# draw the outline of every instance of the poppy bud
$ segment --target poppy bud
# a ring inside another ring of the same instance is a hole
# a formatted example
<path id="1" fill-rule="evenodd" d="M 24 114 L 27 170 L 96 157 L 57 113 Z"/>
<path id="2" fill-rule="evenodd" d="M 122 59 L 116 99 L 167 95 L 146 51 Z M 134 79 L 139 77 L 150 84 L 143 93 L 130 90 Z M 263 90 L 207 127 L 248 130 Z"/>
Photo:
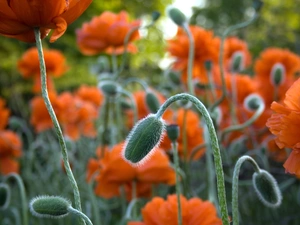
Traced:
<path id="1" fill-rule="evenodd" d="M 10 198 L 11 194 L 9 186 L 6 184 L 0 184 L 0 210 L 3 210 L 7 208 L 10 202 Z"/>
<path id="2" fill-rule="evenodd" d="M 179 136 L 180 130 L 178 125 L 176 124 L 170 124 L 172 125 L 167 125 L 166 128 L 167 133 L 168 137 L 171 141 L 172 142 L 176 142 Z"/>
<path id="3" fill-rule="evenodd" d="M 240 71 L 244 70 L 244 54 L 240 51 L 236 51 L 231 58 L 231 71 L 234 73 L 240 72 Z"/>
<path id="4" fill-rule="evenodd" d="M 64 198 L 57 196 L 39 196 L 34 198 L 33 198 L 30 203 L 30 210 L 33 215 L 38 217 L 41 218 L 49 218 L 58 219 L 67 216 L 69 212 L 69 207 L 70 209 L 71 205 L 70 201 Z"/>
<path id="5" fill-rule="evenodd" d="M 157 118 L 155 114 L 149 114 L 148 116 L 141 120 L 136 123 L 136 124 L 129 134 L 126 140 L 125 144 L 123 148 L 123 158 L 133 164 L 140 164 L 144 162 L 148 158 L 147 156 L 153 153 L 153 149 L 157 147 L 161 141 L 162 135 L 165 129 L 165 125 L 163 120 L 161 118 Z"/>
<path id="6" fill-rule="evenodd" d="M 173 7 L 174 6 L 171 6 L 167 7 L 167 15 L 171 18 L 173 22 L 179 26 L 184 26 L 185 23 L 187 23 L 187 20 L 184 14 L 178 9 Z"/>
<path id="7" fill-rule="evenodd" d="M 212 62 L 210 60 L 206 60 L 208 61 L 205 61 L 204 66 L 205 64 L 205 68 L 207 71 L 211 71 L 212 67 Z"/>
<path id="8" fill-rule="evenodd" d="M 258 12 L 259 12 L 263 6 L 264 3 L 260 0 L 254 0 L 253 3 L 253 7 L 257 13 Z"/>
<path id="9" fill-rule="evenodd" d="M 151 91 L 147 91 L 146 94 L 146 104 L 148 108 L 151 113 L 156 113 L 158 110 L 160 106 L 159 100 L 158 99 L 155 94 Z"/>
<path id="10" fill-rule="evenodd" d="M 285 78 L 285 68 L 281 63 L 277 63 L 275 64 L 274 64 L 272 68 L 271 73 L 270 79 L 272 84 L 275 86 L 279 86 L 280 85 L 284 82 Z"/>
<path id="11" fill-rule="evenodd" d="M 99 85 L 100 88 L 106 96 L 113 97 L 118 93 L 120 88 L 116 82 L 109 80 L 105 80 L 107 81 L 100 82 Z"/>
<path id="12" fill-rule="evenodd" d="M 264 170 L 260 170 L 259 172 L 255 172 L 253 175 L 253 179 L 252 179 L 255 190 L 259 198 L 264 205 L 274 208 L 279 206 L 281 204 L 282 198 L 281 192 L 275 179 L 270 173 Z"/>
<path id="13" fill-rule="evenodd" d="M 170 70 L 168 71 L 167 71 L 166 75 L 167 77 L 173 84 L 178 85 L 182 82 L 180 80 L 180 76 L 179 72 L 171 70 Z"/>
<path id="14" fill-rule="evenodd" d="M 153 22 L 157 21 L 160 17 L 161 13 L 160 15 L 160 12 L 156 11 L 153 11 L 152 14 L 152 20 Z"/>
<path id="15" fill-rule="evenodd" d="M 262 99 L 259 95 L 255 94 L 251 94 L 247 96 L 244 100 L 244 108 L 248 110 L 249 111 L 254 111 L 258 109 L 261 103 L 262 104 L 263 104 L 263 100 Z"/>

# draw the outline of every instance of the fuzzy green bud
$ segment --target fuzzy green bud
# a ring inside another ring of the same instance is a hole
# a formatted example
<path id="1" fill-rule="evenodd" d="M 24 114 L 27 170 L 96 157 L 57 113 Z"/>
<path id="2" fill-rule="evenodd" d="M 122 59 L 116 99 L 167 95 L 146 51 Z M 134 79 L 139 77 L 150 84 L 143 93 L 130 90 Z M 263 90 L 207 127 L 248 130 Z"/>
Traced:
<path id="1" fill-rule="evenodd" d="M 158 110 L 160 106 L 160 105 L 159 101 L 157 97 L 153 92 L 148 90 L 146 93 L 145 100 L 146 100 L 146 104 L 148 108 L 151 113 L 156 113 Z"/>
<path id="2" fill-rule="evenodd" d="M 253 179 L 252 179 L 255 190 L 259 198 L 264 205 L 274 208 L 279 206 L 281 203 L 282 199 L 282 195 L 277 183 L 274 177 L 268 172 L 264 170 L 260 170 L 259 172 L 255 172 L 253 175 Z"/>
<path id="3" fill-rule="evenodd" d="M 179 26 L 184 26 L 187 22 L 186 16 L 178 9 L 172 6 L 168 6 L 170 7 L 167 7 L 167 14 L 171 19 L 173 22 Z"/>
<path id="4" fill-rule="evenodd" d="M 277 63 L 275 64 L 274 64 L 271 71 L 270 78 L 271 83 L 275 86 L 278 86 L 282 84 L 285 80 L 285 68 L 281 63 Z"/>
<path id="5" fill-rule="evenodd" d="M 235 73 L 239 72 L 243 70 L 244 70 L 244 54 L 242 52 L 238 51 L 236 51 L 233 55 L 231 59 L 231 71 Z"/>
<path id="6" fill-rule="evenodd" d="M 211 71 L 212 69 L 212 64 L 211 60 L 207 60 L 206 62 L 205 60 L 204 66 L 205 64 L 205 68 L 207 71 Z"/>
<path id="7" fill-rule="evenodd" d="M 69 209 L 71 205 L 70 201 L 64 198 L 57 196 L 38 196 L 31 200 L 30 205 L 30 210 L 33 215 L 38 217 L 41 218 L 49 218 L 58 219 L 67 216 L 69 213 Z"/>
<path id="8" fill-rule="evenodd" d="M 244 100 L 244 108 L 245 108 L 249 111 L 256 111 L 262 103 L 263 104 L 264 104 L 262 99 L 259 95 L 255 94 L 251 94 L 247 96 Z"/>
<path id="9" fill-rule="evenodd" d="M 157 21 L 160 17 L 161 16 L 160 12 L 156 11 L 153 11 L 152 14 L 152 20 L 153 22 Z"/>
<path id="10" fill-rule="evenodd" d="M 178 85 L 181 83 L 180 76 L 179 72 L 172 70 L 167 70 L 166 73 L 167 78 L 173 83 L 173 84 Z"/>
<path id="11" fill-rule="evenodd" d="M 125 144 L 123 148 L 123 155 L 124 159 L 134 165 L 138 164 L 142 164 L 154 151 L 154 150 L 159 144 L 163 135 L 164 129 L 165 131 L 165 126 L 164 122 L 161 118 L 157 118 L 155 114 L 149 114 L 148 116 L 141 120 L 136 123 L 136 124 L 129 134 L 126 140 Z"/>
<path id="12" fill-rule="evenodd" d="M 168 138 L 172 141 L 170 142 L 176 142 L 179 136 L 180 130 L 178 125 L 176 124 L 170 124 L 172 125 L 167 125 L 166 128 Z"/>
<path id="13" fill-rule="evenodd" d="M 3 210 L 7 208 L 10 202 L 11 192 L 9 186 L 6 184 L 2 183 L 1 185 L 0 183 L 0 210 Z"/>
<path id="14" fill-rule="evenodd" d="M 253 7 L 257 13 L 258 12 L 259 12 L 263 6 L 264 2 L 263 4 L 263 1 L 259 0 L 254 0 L 253 3 Z"/>
<path id="15" fill-rule="evenodd" d="M 111 97 L 117 96 L 116 95 L 119 91 L 120 87 L 119 86 L 116 82 L 110 80 L 107 80 L 100 82 L 99 85 L 100 88 L 106 96 Z"/>

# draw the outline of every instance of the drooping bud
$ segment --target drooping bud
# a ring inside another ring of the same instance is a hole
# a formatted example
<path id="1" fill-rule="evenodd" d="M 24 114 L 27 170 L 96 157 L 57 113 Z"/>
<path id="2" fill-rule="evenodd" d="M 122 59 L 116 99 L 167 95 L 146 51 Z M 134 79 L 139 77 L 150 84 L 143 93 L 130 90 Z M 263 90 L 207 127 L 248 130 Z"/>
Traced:
<path id="1" fill-rule="evenodd" d="M 258 12 L 259 12 L 263 6 L 264 3 L 260 0 L 254 0 L 253 3 L 253 7 L 257 13 Z"/>
<path id="2" fill-rule="evenodd" d="M 160 17 L 161 16 L 160 12 L 156 11 L 153 11 L 152 14 L 152 20 L 153 22 L 157 21 Z"/>
<path id="3" fill-rule="evenodd" d="M 166 73 L 167 78 L 173 83 L 173 84 L 178 85 L 181 83 L 180 76 L 179 72 L 172 70 L 167 70 Z"/>
<path id="4" fill-rule="evenodd" d="M 248 110 L 249 111 L 256 111 L 262 103 L 263 104 L 264 104 L 262 98 L 257 94 L 251 94 L 247 96 L 244 100 L 244 108 Z"/>
<path id="5" fill-rule="evenodd" d="M 141 120 L 137 122 L 133 129 L 130 132 L 125 142 L 123 149 L 123 155 L 124 159 L 128 161 L 134 165 L 138 165 L 143 163 L 153 152 L 153 151 L 159 144 L 163 135 L 164 129 L 165 131 L 165 126 L 164 122 L 161 118 L 157 118 L 155 114 L 149 114 L 148 116 Z"/>
<path id="6" fill-rule="evenodd" d="M 160 106 L 160 105 L 159 101 L 157 97 L 153 92 L 154 91 L 148 90 L 146 92 L 146 97 L 145 95 L 146 100 L 146 104 L 148 108 L 151 113 L 156 113 L 158 110 Z"/>
<path id="7" fill-rule="evenodd" d="M 99 87 L 103 92 L 106 96 L 111 97 L 117 96 L 116 95 L 119 91 L 120 87 L 119 86 L 116 82 L 110 80 L 106 80 L 101 82 L 100 82 L 98 86 L 99 86 Z"/>
<path id="8" fill-rule="evenodd" d="M 237 51 L 232 55 L 231 60 L 231 72 L 236 73 L 237 73 L 245 69 L 244 55 L 243 52 L 239 51 Z"/>
<path id="9" fill-rule="evenodd" d="M 71 202 L 68 200 L 64 198 L 57 196 L 39 196 L 34 198 L 33 198 L 30 203 L 30 210 L 33 215 L 38 217 L 41 218 L 49 218 L 58 219 L 67 216 L 69 213 L 69 207 L 71 207 Z"/>
<path id="10" fill-rule="evenodd" d="M 206 62 L 205 60 L 204 66 L 205 64 L 205 68 L 207 71 L 211 71 L 212 69 L 212 61 L 211 60 L 207 60 Z"/>
<path id="11" fill-rule="evenodd" d="M 167 125 L 166 128 L 168 138 L 172 141 L 170 142 L 176 142 L 179 136 L 180 130 L 178 125 L 176 124 L 169 124 L 171 125 Z"/>
<path id="12" fill-rule="evenodd" d="M 187 22 L 186 16 L 178 9 L 172 6 L 168 6 L 167 9 L 167 14 L 171 19 L 173 22 L 179 26 L 184 26 Z"/>
<path id="13" fill-rule="evenodd" d="M 259 198 L 264 205 L 274 208 L 279 206 L 281 203 L 282 199 L 282 195 L 277 183 L 274 177 L 268 172 L 264 170 L 260 170 L 259 172 L 255 172 L 253 175 L 252 179 L 255 190 Z"/>
<path id="14" fill-rule="evenodd" d="M 1 185 L 0 183 L 0 210 L 3 210 L 7 208 L 10 202 L 11 192 L 9 186 L 6 184 L 2 183 Z"/>
<path id="15" fill-rule="evenodd" d="M 270 78 L 271 83 L 275 86 L 280 86 L 285 80 L 285 68 L 281 63 L 278 63 L 274 64 L 271 71 Z"/>

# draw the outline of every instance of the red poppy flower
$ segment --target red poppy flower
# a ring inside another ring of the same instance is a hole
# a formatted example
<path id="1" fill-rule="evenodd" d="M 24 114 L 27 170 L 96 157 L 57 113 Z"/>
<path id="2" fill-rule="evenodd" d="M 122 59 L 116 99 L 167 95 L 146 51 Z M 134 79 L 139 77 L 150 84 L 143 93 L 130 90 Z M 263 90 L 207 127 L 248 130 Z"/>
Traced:
<path id="1" fill-rule="evenodd" d="M 286 93 L 283 105 L 276 102 L 272 102 L 271 109 L 276 112 L 270 116 L 266 124 L 270 131 L 276 136 L 275 141 L 279 148 L 283 148 L 287 147 L 292 149 L 292 151 L 284 165 L 287 172 L 300 176 L 300 139 L 298 134 L 300 123 L 300 100 L 299 102 L 300 94 L 300 79 L 298 79 L 290 88 Z"/>
<path id="2" fill-rule="evenodd" d="M 8 122 L 8 119 L 10 114 L 10 110 L 5 107 L 5 100 L 0 97 L 0 119 L 1 117 L 0 124 L 0 130 L 4 129 L 6 126 Z"/>
<path id="3" fill-rule="evenodd" d="M 160 197 L 155 197 L 149 202 L 145 206 L 142 210 L 143 222 L 129 222 L 128 225 L 165 225 L 169 224 L 176 225 L 178 224 L 178 212 L 177 199 L 176 195 L 169 195 L 166 200 Z M 221 225 L 222 223 L 221 219 L 218 218 L 216 209 L 212 203 L 208 201 L 203 201 L 199 198 L 192 198 L 188 200 L 183 196 L 180 196 L 182 220 L 183 225 L 199 225 L 197 224 L 206 225 Z"/>
<path id="4" fill-rule="evenodd" d="M 123 186 L 127 199 L 131 199 L 132 182 L 135 181 L 136 183 L 137 197 L 149 197 L 151 193 L 151 184 L 165 183 L 171 185 L 175 185 L 175 173 L 171 166 L 167 156 L 161 149 L 157 149 L 150 159 L 142 165 L 138 167 L 134 167 L 123 159 L 121 154 L 123 146 L 123 143 L 116 145 L 110 150 L 105 150 L 104 157 L 101 158 L 101 147 L 97 149 L 98 160 L 90 159 L 88 166 L 88 179 L 92 178 L 92 174 L 97 174 L 94 179 L 97 183 L 95 190 L 96 194 L 105 198 L 110 198 L 120 195 L 120 190 Z"/>
<path id="5" fill-rule="evenodd" d="M 40 68 L 38 56 L 38 52 L 36 47 L 32 47 L 25 52 L 22 57 L 18 62 L 18 69 L 21 74 L 24 78 L 34 78 L 34 86 L 33 91 L 36 93 L 42 92 L 41 91 Z M 56 50 L 50 50 L 44 49 L 44 58 L 46 67 L 48 88 L 49 91 L 54 91 L 54 85 L 52 80 L 49 76 L 56 77 L 60 77 L 66 72 L 67 68 L 65 61 L 66 61 L 64 55 L 60 51 Z"/>
<path id="6" fill-rule="evenodd" d="M 121 11 L 118 15 L 111 12 L 105 12 L 98 16 L 93 18 L 90 23 L 85 23 L 82 28 L 76 31 L 77 37 L 77 43 L 79 47 L 81 52 L 86 55 L 95 55 L 100 53 L 104 51 L 109 54 L 119 54 L 123 53 L 124 49 L 124 40 L 127 34 L 131 29 L 140 25 L 140 21 L 137 20 L 129 23 L 129 18 L 127 12 Z M 132 33 L 128 41 L 131 42 L 139 38 L 138 30 Z M 128 46 L 128 51 L 134 54 L 137 50 L 133 44 L 129 43 Z"/>
<path id="7" fill-rule="evenodd" d="M 295 80 L 296 73 L 300 71 L 300 57 L 293 53 L 288 50 L 276 48 L 269 48 L 262 52 L 259 59 L 255 63 L 255 72 L 256 74 L 255 79 L 257 83 L 260 94 L 264 99 L 267 107 L 271 104 L 273 100 L 280 101 L 284 98 L 285 93 Z M 280 66 L 283 71 L 283 79 L 278 86 L 277 95 L 275 98 L 275 88 L 272 79 L 271 81 L 272 76 L 272 72 L 276 66 Z"/>
<path id="8" fill-rule="evenodd" d="M 77 19 L 86 9 L 93 0 L 58 0 L 54 1 L 50 0 L 9 0 L 2 0 L 0 3 L 0 34 L 9 37 L 14 38 L 26 42 L 35 42 L 34 29 L 36 27 L 40 28 L 41 38 L 45 38 L 52 29 L 54 30 L 52 36 L 51 34 L 50 42 L 56 41 L 59 37 L 63 35 L 68 25 Z"/>
<path id="9" fill-rule="evenodd" d="M 194 39 L 195 47 L 194 63 L 193 74 L 193 78 L 197 78 L 200 83 L 208 84 L 208 80 L 206 71 L 205 66 L 205 61 L 211 61 L 213 65 L 217 65 L 218 61 L 219 49 L 219 39 L 214 37 L 213 31 L 208 31 L 202 28 L 195 26 L 189 26 Z M 170 52 L 171 56 L 173 56 L 177 59 L 173 65 L 173 69 L 177 70 L 182 71 L 182 78 L 186 83 L 187 77 L 187 71 L 189 48 L 189 42 L 188 37 L 181 27 L 179 28 L 176 36 L 174 39 L 168 41 L 168 52 Z"/>
<path id="10" fill-rule="evenodd" d="M 84 85 L 83 85 L 77 90 L 76 95 L 77 96 L 83 100 L 86 101 L 90 102 L 96 106 L 96 107 L 100 107 L 103 101 L 104 97 L 102 93 L 99 88 L 95 87 L 91 87 Z"/>
<path id="11" fill-rule="evenodd" d="M 0 173 L 4 175 L 6 175 L 13 172 L 18 173 L 19 171 L 19 165 L 17 161 L 17 160 L 21 155 L 21 148 L 22 146 L 20 138 L 14 132 L 6 130 L 2 130 L 1 132 L 0 130 Z"/>

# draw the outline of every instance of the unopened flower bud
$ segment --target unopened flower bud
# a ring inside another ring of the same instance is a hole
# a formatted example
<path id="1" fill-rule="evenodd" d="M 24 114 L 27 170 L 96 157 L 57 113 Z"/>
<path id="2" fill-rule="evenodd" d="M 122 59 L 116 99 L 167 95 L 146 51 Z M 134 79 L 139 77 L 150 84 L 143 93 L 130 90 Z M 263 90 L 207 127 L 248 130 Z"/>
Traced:
<path id="1" fill-rule="evenodd" d="M 0 210 L 3 210 L 7 208 L 10 202 L 11 193 L 10 189 L 8 185 L 3 183 L 4 184 L 0 184 Z"/>
<path id="2" fill-rule="evenodd" d="M 273 65 L 270 76 L 271 83 L 275 86 L 278 86 L 282 84 L 285 80 L 285 68 L 281 63 L 277 63 Z"/>
<path id="3" fill-rule="evenodd" d="M 268 172 L 264 170 L 260 170 L 259 172 L 255 172 L 253 175 L 253 179 L 252 179 L 255 190 L 259 198 L 264 205 L 274 208 L 279 206 L 281 203 L 282 199 L 282 195 L 277 183 L 274 177 Z"/>
<path id="4" fill-rule="evenodd" d="M 172 125 L 167 125 L 166 128 L 168 138 L 172 141 L 170 142 L 176 142 L 179 136 L 180 130 L 178 125 L 176 124 L 170 124 Z"/>
<path id="5" fill-rule="evenodd" d="M 157 118 L 155 114 L 149 114 L 148 116 L 141 120 L 136 123 L 136 124 L 129 134 L 126 140 L 125 144 L 123 148 L 123 155 L 124 159 L 128 161 L 134 165 L 137 164 L 142 164 L 148 157 L 159 144 L 163 135 L 164 129 L 165 131 L 165 126 L 164 122 L 161 118 Z"/>
<path id="6" fill-rule="evenodd" d="M 244 100 L 244 108 L 248 110 L 249 111 L 256 111 L 262 103 L 263 104 L 264 104 L 262 99 L 259 95 L 255 94 L 251 94 L 247 96 Z"/>
<path id="7" fill-rule="evenodd" d="M 156 113 L 158 110 L 160 106 L 160 105 L 159 101 L 157 97 L 153 92 L 148 90 L 146 93 L 146 104 L 148 108 L 151 113 Z"/>
<path id="8" fill-rule="evenodd" d="M 259 12 L 263 6 L 264 2 L 263 4 L 263 1 L 259 0 L 254 0 L 253 3 L 253 7 L 257 13 L 258 12 Z"/>
<path id="9" fill-rule="evenodd" d="M 166 75 L 167 77 L 173 84 L 178 85 L 181 83 L 180 76 L 179 72 L 172 70 L 167 70 Z"/>
<path id="10" fill-rule="evenodd" d="M 231 70 L 234 74 L 235 73 L 239 72 L 245 69 L 244 60 L 244 55 L 241 51 L 237 51 L 232 55 L 231 60 Z"/>
<path id="11" fill-rule="evenodd" d="M 30 205 L 30 210 L 33 215 L 38 217 L 41 218 L 51 218 L 58 219 L 66 216 L 69 214 L 69 210 L 68 210 L 71 205 L 70 201 L 64 198 L 57 196 L 38 196 L 31 200 Z"/>
<path id="12" fill-rule="evenodd" d="M 168 6 L 170 7 L 167 7 L 167 15 L 171 18 L 173 22 L 179 26 L 184 26 L 185 23 L 187 23 L 187 20 L 185 15 L 178 9 L 172 6 Z"/>
<path id="13" fill-rule="evenodd" d="M 119 91 L 120 88 L 116 82 L 110 80 L 106 80 L 101 82 L 100 81 L 99 86 L 100 88 L 106 96 L 110 97 L 114 97 Z"/>
<path id="14" fill-rule="evenodd" d="M 205 60 L 204 66 L 205 64 L 205 68 L 207 71 L 211 71 L 212 69 L 212 61 L 211 60 L 207 60 L 206 62 Z"/>
<path id="15" fill-rule="evenodd" d="M 160 12 L 156 11 L 153 11 L 152 14 L 152 20 L 153 22 L 157 21 L 160 17 L 161 13 L 160 15 Z"/>

